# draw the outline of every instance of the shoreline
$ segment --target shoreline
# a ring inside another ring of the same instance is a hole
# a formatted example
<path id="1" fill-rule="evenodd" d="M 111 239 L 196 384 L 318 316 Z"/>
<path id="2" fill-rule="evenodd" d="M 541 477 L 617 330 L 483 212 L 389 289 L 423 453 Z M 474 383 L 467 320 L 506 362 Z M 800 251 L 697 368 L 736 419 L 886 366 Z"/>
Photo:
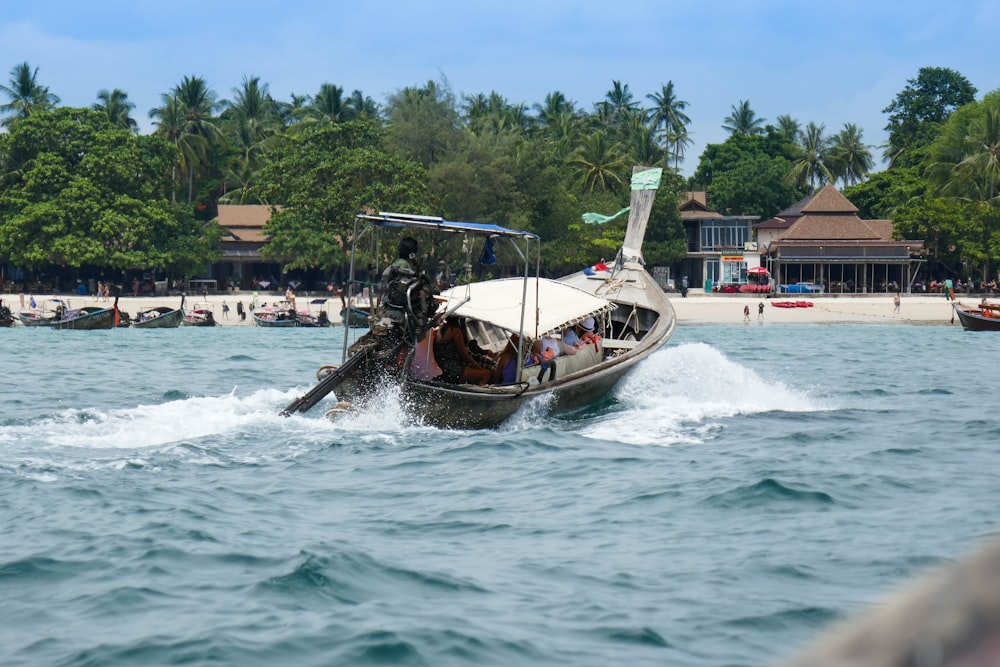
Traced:
<path id="1" fill-rule="evenodd" d="M 943 294 L 902 295 L 899 312 L 894 312 L 893 295 L 773 295 L 771 299 L 748 295 L 690 294 L 685 298 L 674 292 L 668 295 L 679 324 L 745 324 L 743 309 L 746 304 L 750 307 L 750 323 L 773 324 L 800 324 L 845 323 L 950 325 L 954 322 L 952 304 Z M 236 312 L 237 302 L 242 301 L 245 309 L 253 299 L 254 292 L 244 291 L 186 297 L 185 307 L 206 302 L 211 304 L 218 326 L 254 326 L 248 310 L 246 321 L 240 321 Z M 162 306 L 176 309 L 182 301 L 180 296 L 123 296 L 119 298 L 119 308 L 133 316 L 136 311 Z M 332 324 L 340 324 L 341 300 L 318 295 L 300 294 L 295 297 L 298 309 L 325 310 Z M 33 295 L 39 305 L 46 299 L 59 298 L 68 300 L 75 306 L 96 306 L 109 307 L 114 301 L 113 297 L 107 301 L 90 296 L 64 295 Z M 20 294 L 1 294 L 0 299 L 14 313 L 21 311 Z M 257 293 L 258 305 L 282 301 L 284 297 L 276 293 Z M 781 308 L 772 304 L 783 301 L 803 301 L 812 303 L 813 307 Z M 983 296 L 955 297 L 957 302 L 978 303 Z M 230 306 L 228 317 L 223 314 L 223 301 Z M 758 306 L 764 304 L 763 317 L 758 319 Z M 26 310 L 31 295 L 24 294 Z M 992 301 L 1000 301 L 1000 297 L 993 297 Z"/>

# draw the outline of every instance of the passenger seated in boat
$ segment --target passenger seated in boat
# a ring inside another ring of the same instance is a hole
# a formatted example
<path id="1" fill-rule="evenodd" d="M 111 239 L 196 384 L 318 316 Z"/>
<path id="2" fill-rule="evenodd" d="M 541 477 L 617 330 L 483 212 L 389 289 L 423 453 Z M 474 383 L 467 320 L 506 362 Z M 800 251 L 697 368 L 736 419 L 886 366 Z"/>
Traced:
<path id="1" fill-rule="evenodd" d="M 539 340 L 535 341 L 532 346 L 531 353 L 525 365 L 530 366 L 539 365 L 540 369 L 538 376 L 538 381 L 542 382 L 546 372 L 549 371 L 549 380 L 555 379 L 555 358 L 559 356 L 561 349 L 560 341 L 552 336 L 542 336 Z"/>
<path id="2" fill-rule="evenodd" d="M 436 329 L 430 329 L 423 334 L 416 344 L 410 366 L 410 373 L 412 377 L 422 380 L 433 380 L 442 375 L 442 369 L 435 358 L 434 347 L 434 341 L 437 335 Z"/>
<path id="3" fill-rule="evenodd" d="M 594 317 L 587 317 L 582 321 L 564 330 L 562 336 L 562 353 L 568 355 L 573 355 L 578 350 L 600 339 L 594 332 L 596 324 Z"/>
<path id="4" fill-rule="evenodd" d="M 439 328 L 434 341 L 434 354 L 442 371 L 440 379 L 446 382 L 485 385 L 490 379 L 490 372 L 476 361 L 470 352 L 466 339 L 463 324 L 458 317 L 449 316 Z"/>
<path id="5" fill-rule="evenodd" d="M 491 375 L 491 383 L 501 385 L 511 385 L 517 383 L 517 377 L 520 365 L 518 361 L 518 337 L 516 334 L 511 336 L 509 341 L 501 352 Z"/>

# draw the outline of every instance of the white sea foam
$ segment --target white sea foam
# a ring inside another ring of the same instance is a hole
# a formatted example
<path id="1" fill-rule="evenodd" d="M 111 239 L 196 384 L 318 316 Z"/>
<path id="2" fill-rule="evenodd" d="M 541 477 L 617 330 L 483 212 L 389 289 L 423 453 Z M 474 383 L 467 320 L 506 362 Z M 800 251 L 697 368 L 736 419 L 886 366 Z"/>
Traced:
<path id="1" fill-rule="evenodd" d="M 36 447 L 44 446 L 119 449 L 153 448 L 178 443 L 192 442 L 204 438 L 234 432 L 264 428 L 287 429 L 303 422 L 297 419 L 288 420 L 279 416 L 279 407 L 294 399 L 297 393 L 265 389 L 243 397 L 237 396 L 235 391 L 223 396 L 192 397 L 155 404 L 141 404 L 134 407 L 115 409 L 77 408 L 66 410 L 27 424 L 0 427 L 0 442 L 31 443 Z M 308 429 L 323 428 L 330 423 L 325 420 L 309 420 Z"/>
<path id="2" fill-rule="evenodd" d="M 693 343 L 664 348 L 639 365 L 615 390 L 623 409 L 586 427 L 582 433 L 591 438 L 636 444 L 656 444 L 667 445 L 688 442 L 702 442 L 716 427 L 715 420 L 736 416 L 779 411 L 807 412 L 826 409 L 806 392 L 788 386 L 778 380 L 766 380 L 754 369 L 733 360 L 708 344 Z"/>

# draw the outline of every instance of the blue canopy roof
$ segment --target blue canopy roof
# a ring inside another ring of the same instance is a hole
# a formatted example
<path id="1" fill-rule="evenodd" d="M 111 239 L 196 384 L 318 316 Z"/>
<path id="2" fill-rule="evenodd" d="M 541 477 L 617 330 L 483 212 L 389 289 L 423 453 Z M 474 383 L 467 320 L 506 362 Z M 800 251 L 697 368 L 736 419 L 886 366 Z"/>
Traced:
<path id="1" fill-rule="evenodd" d="M 382 212 L 376 215 L 368 214 L 358 214 L 356 218 L 368 221 L 377 226 L 407 227 L 437 230 L 456 233 L 462 232 L 493 236 L 512 237 L 528 239 L 538 239 L 537 235 L 530 232 L 510 229 L 492 224 L 447 221 L 439 217 Z"/>

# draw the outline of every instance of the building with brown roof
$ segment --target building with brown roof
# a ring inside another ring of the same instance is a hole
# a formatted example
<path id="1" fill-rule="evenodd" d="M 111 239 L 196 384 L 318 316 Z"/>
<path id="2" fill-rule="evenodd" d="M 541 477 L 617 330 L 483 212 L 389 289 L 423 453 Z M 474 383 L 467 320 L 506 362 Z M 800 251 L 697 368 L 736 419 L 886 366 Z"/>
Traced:
<path id="1" fill-rule="evenodd" d="M 709 289 L 725 286 L 731 287 L 745 285 L 748 281 L 748 270 L 759 266 L 760 257 L 753 239 L 753 224 L 760 216 L 738 215 L 726 215 L 711 209 L 707 203 L 707 193 L 703 191 L 685 192 L 679 205 L 680 214 L 687 236 L 687 253 L 680 267 L 682 280 L 686 277 L 690 287 L 695 288 L 705 286 Z"/>
<path id="2" fill-rule="evenodd" d="M 922 259 L 923 240 L 894 240 L 892 220 L 863 220 L 857 216 L 858 209 L 830 183 L 820 190 L 780 212 L 776 217 L 755 226 L 756 239 L 766 266 L 777 285 L 808 283 L 823 287 L 823 291 L 838 292 L 882 292 L 909 291 Z"/>
<path id="3" fill-rule="evenodd" d="M 213 265 L 212 277 L 218 281 L 220 288 L 235 281 L 243 289 L 251 288 L 250 280 L 255 276 L 280 276 L 281 264 L 264 261 L 259 250 L 269 240 L 263 229 L 271 217 L 273 207 L 266 205 L 229 205 L 219 204 L 216 221 L 223 230 L 221 245 L 222 256 L 219 261 Z"/>

